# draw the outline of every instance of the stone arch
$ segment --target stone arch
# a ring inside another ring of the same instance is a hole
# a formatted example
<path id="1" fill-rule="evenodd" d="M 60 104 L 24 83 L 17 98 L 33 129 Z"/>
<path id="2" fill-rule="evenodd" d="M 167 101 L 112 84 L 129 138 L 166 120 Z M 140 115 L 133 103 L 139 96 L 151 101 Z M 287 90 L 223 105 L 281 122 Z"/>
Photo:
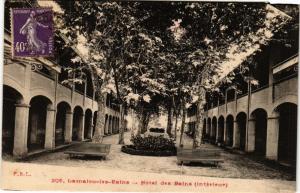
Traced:
<path id="1" fill-rule="evenodd" d="M 16 105 L 18 104 L 22 104 L 24 99 L 21 93 L 15 89 L 9 86 L 5 85 L 3 85 L 3 102 L 2 123 L 2 151 L 3 155 L 6 154 L 10 154 L 10 156 L 13 152 L 15 134 L 15 130 L 16 112 Z M 15 140 L 19 140 L 21 139 L 17 139 Z"/>
<path id="2" fill-rule="evenodd" d="M 250 115 L 249 130 L 248 143 L 251 143 L 251 138 L 254 138 L 254 152 L 259 155 L 265 156 L 266 155 L 266 151 L 267 131 L 267 121 L 268 115 L 266 110 L 262 108 L 258 108 L 253 111 L 252 111 Z M 251 122 L 252 120 L 253 124 L 251 125 L 250 121 Z M 250 135 L 254 135 L 254 137 L 252 136 Z"/>
<path id="3" fill-rule="evenodd" d="M 283 97 L 279 98 L 276 100 L 275 101 L 273 105 L 274 109 L 275 110 L 271 109 L 271 112 L 268 113 L 272 116 L 273 116 L 272 113 L 276 113 L 275 114 L 277 113 L 276 108 L 282 104 L 285 103 L 289 103 L 297 105 L 298 103 L 298 96 L 296 95 L 288 94 L 290 95 L 286 95 Z"/>
<path id="4" fill-rule="evenodd" d="M 66 142 L 66 130 L 70 128 L 67 127 L 69 126 L 70 118 L 68 115 L 71 111 L 71 105 L 64 101 L 61 101 L 61 102 L 57 104 L 56 114 L 55 131 L 55 146 L 63 144 Z"/>
<path id="5" fill-rule="evenodd" d="M 4 81 L 2 82 L 4 82 L 4 86 L 11 87 L 9 88 L 13 88 L 17 91 L 23 96 L 24 96 L 24 85 L 22 85 L 20 81 L 16 80 L 16 78 L 7 74 L 4 73 L 3 77 Z"/>
<path id="6" fill-rule="evenodd" d="M 229 116 L 228 114 L 226 118 L 226 122 L 225 126 L 226 124 L 225 140 L 225 144 L 229 146 L 232 146 L 233 144 L 233 131 L 234 123 L 234 119 L 233 115 L 229 114 Z"/>
<path id="7" fill-rule="evenodd" d="M 50 123 L 54 120 L 50 120 L 50 119 L 54 117 L 48 117 L 48 113 L 49 115 L 53 111 L 52 105 L 53 105 L 51 101 L 48 97 L 40 95 L 38 95 L 31 98 L 30 103 L 29 117 L 28 128 L 27 142 L 28 152 L 32 151 L 45 148 L 46 134 L 46 130 L 50 129 L 51 131 L 51 125 L 47 125 L 48 120 Z"/>
<path id="8" fill-rule="evenodd" d="M 59 100 L 56 100 L 56 104 L 65 103 L 69 105 L 71 109 L 70 111 L 73 109 L 72 106 L 71 102 L 68 97 L 64 96 L 65 97 L 59 97 Z"/>
<path id="9" fill-rule="evenodd" d="M 221 115 L 218 120 L 218 137 L 217 142 L 223 143 L 224 141 L 224 127 L 225 121 L 224 116 Z"/>
<path id="10" fill-rule="evenodd" d="M 297 142 L 297 106 L 295 103 L 285 102 L 286 103 L 279 104 L 274 110 L 279 116 L 277 120 L 277 122 L 275 118 L 277 117 L 272 117 L 276 122 L 273 129 L 273 130 L 277 130 L 279 131 L 274 131 L 272 132 L 278 133 L 278 148 L 277 152 L 278 160 L 287 164 L 291 165 L 296 166 L 296 162 Z M 268 135 L 269 137 L 269 132 Z"/>
<path id="11" fill-rule="evenodd" d="M 50 100 L 53 105 L 54 103 L 53 104 L 54 98 L 54 91 L 53 93 L 51 89 L 46 89 L 43 87 L 39 88 L 35 88 L 30 91 L 31 93 L 31 98 L 30 100 L 35 97 L 38 96 L 44 96 Z"/>
<path id="12" fill-rule="evenodd" d="M 79 106 L 75 106 L 75 107 L 73 111 L 73 122 L 72 137 L 72 141 L 79 141 L 83 140 L 84 135 L 83 137 L 84 117 L 83 108 Z"/>
<path id="13" fill-rule="evenodd" d="M 246 130 L 247 118 L 247 114 L 244 112 L 239 112 L 236 117 L 236 122 L 235 143 L 235 147 L 240 149 L 244 151 L 246 147 Z"/>

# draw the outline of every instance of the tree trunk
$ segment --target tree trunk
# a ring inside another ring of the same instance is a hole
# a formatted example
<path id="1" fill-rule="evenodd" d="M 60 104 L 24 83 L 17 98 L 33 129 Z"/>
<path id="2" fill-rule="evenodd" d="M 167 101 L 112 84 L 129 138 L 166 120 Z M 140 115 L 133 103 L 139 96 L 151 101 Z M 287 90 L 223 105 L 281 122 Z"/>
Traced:
<path id="1" fill-rule="evenodd" d="M 138 126 L 137 135 L 141 135 L 142 134 L 143 120 L 143 115 L 140 115 L 138 118 L 139 121 Z"/>
<path id="2" fill-rule="evenodd" d="M 174 137 L 176 141 L 177 135 L 177 128 L 178 116 L 178 112 L 176 112 L 175 115 L 175 132 L 174 130 L 175 137 Z"/>
<path id="3" fill-rule="evenodd" d="M 183 102 L 182 105 L 182 112 L 183 110 L 182 117 L 181 129 L 180 138 L 180 143 L 179 141 L 180 147 L 183 145 L 182 142 L 183 135 L 185 126 L 185 121 L 186 113 L 185 102 Z"/>
<path id="4" fill-rule="evenodd" d="M 124 135 L 125 123 L 124 125 L 125 121 L 124 115 L 125 113 L 124 114 L 125 109 L 123 104 L 121 105 L 120 106 L 120 121 L 119 125 L 120 123 L 119 127 L 120 125 L 119 130 L 119 144 L 124 144 Z"/>
<path id="5" fill-rule="evenodd" d="M 139 136 L 142 132 L 143 122 L 143 107 L 141 106 L 139 106 L 137 111 L 137 115 L 136 113 L 138 120 L 137 136 L 138 134 Z"/>
<path id="6" fill-rule="evenodd" d="M 141 107 L 139 112 L 137 116 L 138 116 L 139 123 L 138 124 L 138 131 L 137 133 L 138 135 L 143 134 L 147 131 L 147 127 L 149 122 L 149 114 L 146 112 L 145 112 L 143 107 Z"/>
<path id="7" fill-rule="evenodd" d="M 98 105 L 98 109 L 96 122 L 94 135 L 92 139 L 92 142 L 98 143 L 102 143 L 103 138 L 104 134 L 105 118 L 105 98 L 102 94 L 98 94 L 97 101 Z"/>
<path id="8" fill-rule="evenodd" d="M 171 138 L 172 136 L 172 107 L 170 104 L 168 107 L 168 113 L 167 128 L 167 133 Z"/>
<path id="9" fill-rule="evenodd" d="M 147 131 L 147 127 L 149 122 L 149 117 L 150 119 L 149 113 L 145 112 L 142 113 L 143 117 L 142 115 L 142 119 L 141 122 L 142 120 L 141 124 L 142 122 L 141 129 L 141 134 L 143 134 Z"/>
<path id="10" fill-rule="evenodd" d="M 203 123 L 204 113 L 205 97 L 205 93 L 206 93 L 205 89 L 201 87 L 199 91 L 199 99 L 197 103 L 196 123 L 195 132 L 194 131 L 193 141 L 193 148 L 197 148 L 201 143 L 202 145 L 203 136 L 202 138 L 203 132 Z"/>

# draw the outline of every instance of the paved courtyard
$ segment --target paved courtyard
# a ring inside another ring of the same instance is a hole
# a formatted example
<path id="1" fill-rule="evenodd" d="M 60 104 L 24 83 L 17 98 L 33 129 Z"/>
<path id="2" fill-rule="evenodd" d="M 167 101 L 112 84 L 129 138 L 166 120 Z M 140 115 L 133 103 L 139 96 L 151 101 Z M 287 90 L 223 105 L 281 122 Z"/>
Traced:
<path id="1" fill-rule="evenodd" d="M 232 178 L 257 179 L 267 179 L 290 180 L 295 180 L 295 174 L 284 169 L 266 164 L 262 162 L 254 160 L 248 156 L 231 153 L 222 149 L 222 157 L 224 158 L 224 162 L 219 164 L 219 167 L 199 166 L 189 166 L 185 165 L 181 166 L 177 165 L 177 161 L 176 156 L 164 157 L 140 156 L 131 155 L 121 152 L 121 145 L 118 145 L 118 135 L 113 135 L 104 138 L 104 144 L 112 144 L 111 151 L 106 160 L 77 158 L 69 158 L 69 156 L 63 153 L 63 149 L 57 152 L 47 153 L 30 159 L 25 162 L 65 166 L 74 166 L 92 168 L 97 168 L 132 171 L 143 172 L 165 173 L 168 174 L 203 176 L 215 177 Z M 193 140 L 184 134 L 183 141 L 185 147 L 191 146 Z M 125 132 L 125 143 L 130 145 L 130 132 Z M 204 146 L 210 146 L 212 145 L 206 144 Z"/>

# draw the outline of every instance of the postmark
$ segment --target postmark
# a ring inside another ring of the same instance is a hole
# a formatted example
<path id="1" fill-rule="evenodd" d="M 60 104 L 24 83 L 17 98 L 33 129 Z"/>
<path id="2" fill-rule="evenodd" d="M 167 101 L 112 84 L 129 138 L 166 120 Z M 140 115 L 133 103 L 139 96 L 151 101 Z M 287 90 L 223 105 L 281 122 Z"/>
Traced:
<path id="1" fill-rule="evenodd" d="M 12 44 L 13 42 L 12 51 L 12 57 L 26 57 L 53 56 L 53 43 L 54 45 L 53 36 L 53 14 L 52 9 L 47 7 L 48 8 L 17 8 L 11 9 L 11 24 L 12 28 L 11 30 Z"/>

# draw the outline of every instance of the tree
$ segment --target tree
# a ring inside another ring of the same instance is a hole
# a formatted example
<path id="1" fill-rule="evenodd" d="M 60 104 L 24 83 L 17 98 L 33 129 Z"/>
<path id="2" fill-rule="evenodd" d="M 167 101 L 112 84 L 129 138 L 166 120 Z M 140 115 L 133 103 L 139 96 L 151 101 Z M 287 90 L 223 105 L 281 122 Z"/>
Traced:
<path id="1" fill-rule="evenodd" d="M 171 112 L 174 107 L 173 99 L 177 100 L 176 105 L 186 108 L 193 102 L 197 102 L 197 122 L 194 143 L 195 148 L 201 141 L 203 116 L 206 92 L 214 89 L 213 85 L 226 75 L 230 69 L 221 67 L 233 63 L 238 64 L 259 49 L 260 45 L 265 44 L 287 19 L 268 5 L 261 3 L 249 4 L 233 3 L 172 2 L 60 2 L 66 10 L 66 27 L 61 30 L 78 47 L 86 51 L 85 58 L 85 67 L 90 71 L 94 78 L 99 109 L 103 103 L 102 91 L 114 90 L 121 105 L 129 104 L 138 112 L 140 123 L 140 134 L 145 131 L 150 115 L 160 106 L 164 106 Z M 98 129 L 103 128 L 104 120 L 103 116 L 98 118 L 96 128 L 96 138 L 103 134 Z M 167 132 L 171 133 L 171 115 Z M 185 109 L 183 110 L 182 129 L 184 126 Z M 239 60 L 235 60 L 236 56 L 241 56 Z M 156 22 L 159 17 L 160 22 Z"/>
<path id="2" fill-rule="evenodd" d="M 122 3 L 112 2 L 68 2 L 62 5 L 68 11 L 64 14 L 68 16 L 63 29 L 60 30 L 70 39 L 75 48 L 80 49 L 81 55 L 72 59 L 73 62 L 82 63 L 84 68 L 90 71 L 94 78 L 93 80 L 95 87 L 99 110 L 99 115 L 96 122 L 96 128 L 94 138 L 97 141 L 103 137 L 104 117 L 103 107 L 104 101 L 103 92 L 115 91 L 115 93 L 122 110 L 124 110 L 125 102 L 132 100 L 136 100 L 140 117 L 140 121 L 144 126 L 148 121 L 149 112 L 144 108 L 145 104 L 150 102 L 149 94 L 154 96 L 164 91 L 164 89 L 159 80 L 155 80 L 155 62 L 160 60 L 157 53 L 161 44 L 161 40 L 157 37 L 148 34 L 140 27 L 137 19 L 132 16 L 134 4 L 130 6 L 127 2 Z M 67 81 L 80 81 L 81 75 L 76 77 Z M 123 143 L 122 137 L 123 133 L 123 126 L 121 126 L 120 143 Z M 82 8 L 86 11 L 81 12 Z"/>

